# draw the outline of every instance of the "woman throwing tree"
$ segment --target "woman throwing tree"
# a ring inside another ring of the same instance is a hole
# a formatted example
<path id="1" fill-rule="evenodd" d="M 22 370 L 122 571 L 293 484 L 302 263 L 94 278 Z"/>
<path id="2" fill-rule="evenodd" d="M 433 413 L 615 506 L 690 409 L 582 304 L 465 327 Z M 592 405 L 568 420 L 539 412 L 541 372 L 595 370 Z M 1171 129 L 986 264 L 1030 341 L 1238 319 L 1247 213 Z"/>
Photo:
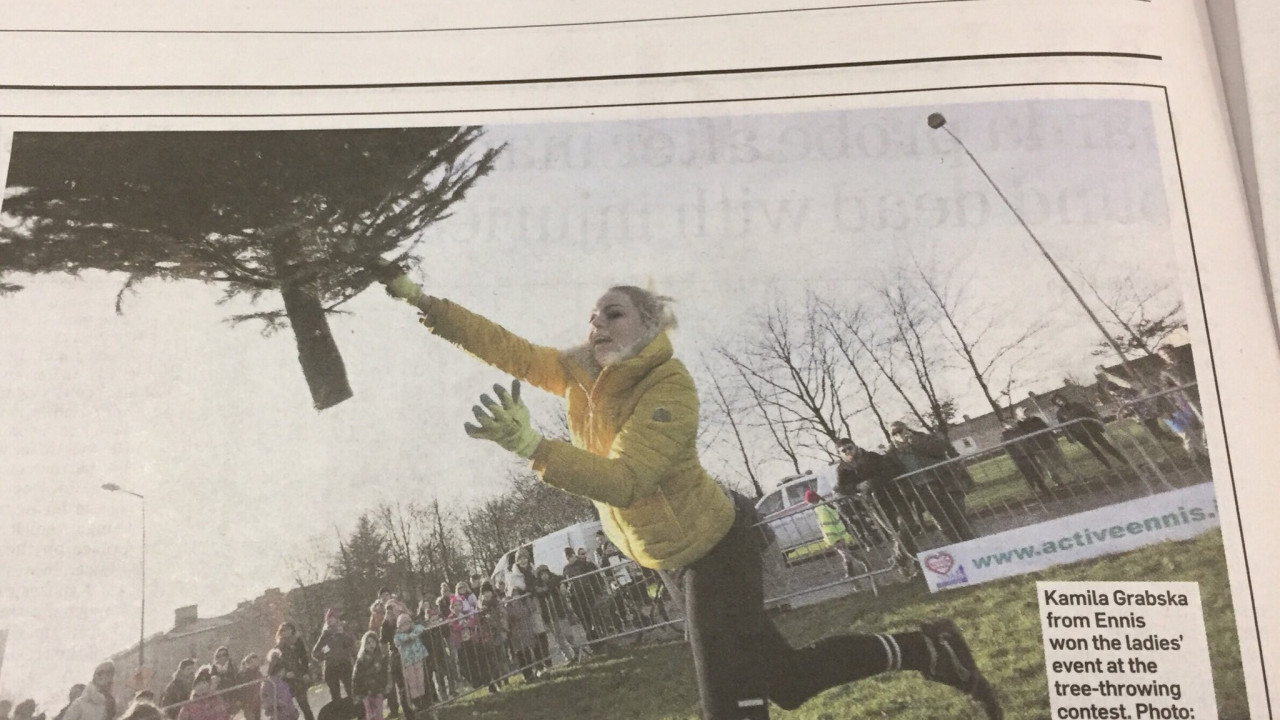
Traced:
<path id="1" fill-rule="evenodd" d="M 796 650 L 790 647 L 765 614 L 759 539 L 754 509 L 744 498 L 727 496 L 701 466 L 696 449 L 698 399 L 691 375 L 673 355 L 667 331 L 676 325 L 665 298 L 632 286 L 611 287 L 591 311 L 586 344 L 564 351 L 531 343 L 448 300 L 431 297 L 403 274 L 387 280 L 387 292 L 418 307 L 427 329 L 516 378 L 509 393 L 499 385 L 474 408 L 477 424 L 464 426 L 470 436 L 491 441 L 528 461 L 544 482 L 594 502 L 609 540 L 641 566 L 661 571 L 669 588 L 682 591 L 703 713 L 708 720 L 767 719 L 769 701 L 790 710 L 825 689 L 887 671 L 909 669 L 968 693 L 993 720 L 1003 716 L 997 699 L 975 663 L 956 626 L 949 619 L 931 622 L 916 632 L 836 636 Z M 519 396 L 521 379 L 565 399 L 572 443 L 543 437 L 530 425 L 529 412 Z"/>

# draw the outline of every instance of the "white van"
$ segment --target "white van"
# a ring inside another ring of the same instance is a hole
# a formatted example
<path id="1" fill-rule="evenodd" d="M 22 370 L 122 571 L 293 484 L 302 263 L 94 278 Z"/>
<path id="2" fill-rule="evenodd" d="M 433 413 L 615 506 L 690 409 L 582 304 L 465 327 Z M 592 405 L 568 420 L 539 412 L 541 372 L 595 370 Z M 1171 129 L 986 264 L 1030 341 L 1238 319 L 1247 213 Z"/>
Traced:
<path id="1" fill-rule="evenodd" d="M 587 548 L 589 559 L 594 563 L 596 546 L 595 533 L 603 528 L 599 519 L 581 522 L 561 529 L 540 537 L 513 550 L 519 550 L 526 547 L 533 547 L 533 568 L 544 565 L 557 574 L 562 575 L 566 561 L 564 555 L 564 547 L 572 547 L 575 551 L 579 548 Z M 506 573 L 505 560 L 500 559 L 495 567 L 491 578 L 500 577 Z"/>
<path id="2" fill-rule="evenodd" d="M 790 476 L 780 480 L 778 488 L 762 497 L 756 504 L 757 511 L 769 525 L 777 539 L 780 551 L 790 558 L 793 552 L 822 540 L 821 531 L 814 513 L 804 498 L 806 491 L 813 490 L 824 499 L 828 499 L 833 495 L 836 482 L 836 467 L 832 464 L 817 471 L 811 470 L 799 475 Z"/>

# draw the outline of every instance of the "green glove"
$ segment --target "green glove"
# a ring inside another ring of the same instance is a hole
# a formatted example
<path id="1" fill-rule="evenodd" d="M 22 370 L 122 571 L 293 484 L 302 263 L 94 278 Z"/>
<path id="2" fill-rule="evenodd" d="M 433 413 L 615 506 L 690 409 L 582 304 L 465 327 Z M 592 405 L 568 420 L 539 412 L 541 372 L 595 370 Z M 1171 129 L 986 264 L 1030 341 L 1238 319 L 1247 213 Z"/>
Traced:
<path id="1" fill-rule="evenodd" d="M 423 290 L 421 286 L 413 282 L 398 264 L 380 258 L 366 267 L 373 272 L 375 278 L 384 285 L 388 294 L 416 305 L 423 295 Z"/>
<path id="2" fill-rule="evenodd" d="M 473 413 L 480 426 L 464 423 L 464 430 L 473 438 L 491 440 L 507 450 L 527 459 L 532 456 L 542 440 L 542 436 L 531 427 L 528 407 L 520 400 L 520 382 L 516 379 L 509 394 L 501 385 L 494 385 L 494 391 L 498 398 L 497 403 L 486 394 L 480 397 L 481 405 L 473 406 Z"/>
<path id="3" fill-rule="evenodd" d="M 405 300 L 412 304 L 417 304 L 423 295 L 423 290 L 421 286 L 414 282 L 406 274 L 401 274 L 385 282 L 386 290 L 391 296 Z"/>

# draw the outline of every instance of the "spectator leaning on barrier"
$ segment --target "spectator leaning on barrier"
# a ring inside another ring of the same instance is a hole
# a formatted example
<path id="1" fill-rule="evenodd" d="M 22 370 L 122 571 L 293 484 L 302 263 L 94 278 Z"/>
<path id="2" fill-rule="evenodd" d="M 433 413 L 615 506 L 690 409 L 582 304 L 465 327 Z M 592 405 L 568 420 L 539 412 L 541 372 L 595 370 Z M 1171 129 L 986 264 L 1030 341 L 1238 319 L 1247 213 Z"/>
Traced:
<path id="1" fill-rule="evenodd" d="M 1175 438 L 1162 423 L 1161 419 L 1171 411 L 1168 397 L 1152 394 L 1152 390 L 1141 383 L 1134 383 L 1125 375 L 1109 371 L 1101 364 L 1095 367 L 1096 388 L 1104 402 L 1109 401 L 1118 411 L 1120 415 L 1137 419 L 1141 425 L 1145 427 L 1153 439 L 1161 444 L 1174 442 Z"/>
<path id="2" fill-rule="evenodd" d="M 479 585 L 479 596 L 476 607 L 478 636 L 480 645 L 484 652 L 484 659 L 489 665 L 493 676 L 501 675 L 500 671 L 510 666 L 506 609 L 501 597 L 492 583 L 486 580 Z"/>
<path id="3" fill-rule="evenodd" d="M 952 543 L 972 539 L 976 536 L 966 515 L 965 496 L 973 487 L 973 480 L 960 463 L 947 463 L 959 455 L 950 444 L 930 434 L 911 429 L 905 422 L 899 421 L 891 425 L 891 434 L 895 443 L 894 456 L 909 475 L 903 480 L 908 484 L 903 488 L 909 497 L 917 498 L 927 512 L 931 515 L 946 539 Z M 945 462 L 941 467 L 931 467 Z"/>
<path id="4" fill-rule="evenodd" d="M 595 608 L 599 598 L 599 591 L 597 586 L 600 581 L 598 574 L 593 574 L 598 569 L 596 565 L 587 559 L 585 549 L 576 553 L 572 547 L 565 547 L 564 552 L 566 560 L 564 574 L 569 586 L 569 595 L 571 606 L 584 630 L 587 640 L 592 641 L 598 639 L 595 617 Z"/>
<path id="5" fill-rule="evenodd" d="M 593 500 L 607 536 L 636 563 L 664 573 L 666 586 L 682 590 L 686 604 L 686 621 L 703 710 L 708 720 L 759 720 L 768 717 L 770 700 L 785 708 L 795 708 L 824 689 L 892 670 L 915 669 L 929 679 L 957 687 L 981 703 L 991 719 L 1002 716 L 996 696 L 977 668 L 956 626 L 949 619 L 930 623 L 913 633 L 835 636 L 801 649 L 792 648 L 776 629 L 764 608 L 760 531 L 754 505 L 745 498 L 726 496 L 698 459 L 698 393 L 689 372 L 674 356 L 667 331 L 675 326 L 666 298 L 633 286 L 612 287 L 595 303 L 585 345 L 566 351 L 535 345 L 447 300 L 429 297 L 405 275 L 387 279 L 388 291 L 418 307 L 429 330 L 518 378 L 510 389 L 494 386 L 495 397 L 482 396 L 466 432 L 527 460 L 543 482 Z M 520 398 L 520 380 L 566 399 L 571 441 L 543 438 L 529 423 L 529 411 Z"/>
<path id="6" fill-rule="evenodd" d="M 1004 449 L 1017 470 L 1024 478 L 1032 492 L 1041 495 L 1046 495 L 1050 492 L 1045 480 L 1045 476 L 1041 468 L 1034 458 L 1034 450 L 1029 441 L 1020 440 L 1023 434 L 1014 422 L 1004 422 L 1002 426 L 1001 438 L 1004 443 Z"/>
<path id="7" fill-rule="evenodd" d="M 904 472 L 902 466 L 891 456 L 868 450 L 857 445 L 849 437 L 837 440 L 837 453 L 840 458 L 837 468 L 836 492 L 845 498 L 840 509 L 858 514 L 880 527 L 893 543 L 896 558 L 901 568 L 910 573 L 915 572 L 917 547 L 912 532 L 913 510 L 910 499 L 897 479 Z"/>
<path id="8" fill-rule="evenodd" d="M 235 687 L 241 683 L 238 667 L 231 658 L 231 654 L 227 646 L 221 646 L 215 650 L 213 662 L 210 667 L 213 675 L 213 689 L 220 691 L 227 690 Z M 222 694 L 222 699 L 226 703 L 229 715 L 236 715 L 240 710 L 239 700 L 240 692 Z"/>
<path id="9" fill-rule="evenodd" d="M 1029 436 L 1025 443 L 1028 454 L 1043 474 L 1060 486 L 1064 485 L 1073 473 L 1058 443 L 1057 435 L 1049 431 L 1049 425 L 1039 415 L 1032 413 L 1025 407 L 1020 406 L 1014 409 L 1015 426 L 1020 436 Z"/>
<path id="10" fill-rule="evenodd" d="M 115 678 L 115 665 L 107 660 L 96 667 L 91 682 L 87 684 L 84 691 L 71 705 L 64 716 L 65 720 L 114 720 L 117 712 L 116 701 L 112 693 L 112 688 Z"/>
<path id="11" fill-rule="evenodd" d="M 446 612 L 442 614 L 435 599 L 423 598 L 419 603 L 418 610 L 414 617 L 417 622 L 427 628 L 421 637 L 427 649 L 427 656 L 424 669 L 428 686 L 433 689 L 437 698 L 443 700 L 452 695 L 448 674 L 450 655 L 446 638 L 447 631 L 443 627 L 443 617 L 447 616 L 447 598 L 446 602 Z"/>
<path id="12" fill-rule="evenodd" d="M 185 701 L 190 697 L 193 678 L 198 664 L 193 658 L 187 658 L 180 661 L 170 681 L 163 692 L 160 699 L 160 706 L 169 717 L 176 719 L 178 711 L 177 705 Z"/>
<path id="13" fill-rule="evenodd" d="M 1196 377 L 1189 347 L 1180 354 L 1174 347 L 1165 345 L 1159 349 L 1158 355 L 1164 363 L 1161 372 L 1161 385 L 1166 388 L 1175 387 L 1181 389 L 1181 393 L 1192 406 L 1196 415 L 1200 416 L 1202 411 L 1198 389 L 1196 385 Z"/>
<path id="14" fill-rule="evenodd" d="M 1056 418 L 1060 424 L 1064 425 L 1063 430 L 1068 440 L 1081 444 L 1108 470 L 1114 468 L 1106 456 L 1108 454 L 1120 461 L 1123 467 L 1127 466 L 1128 460 L 1106 437 L 1105 428 L 1098 413 L 1085 404 L 1068 399 L 1061 394 L 1056 393 L 1049 398 L 1057 409 Z"/>
<path id="15" fill-rule="evenodd" d="M 399 655 L 406 688 L 406 715 L 415 708 L 424 709 L 437 700 L 426 682 L 425 664 L 427 657 L 427 648 L 421 637 L 425 629 L 422 625 L 415 623 L 409 613 L 402 613 L 397 620 L 397 628 L 394 638 L 394 643 Z"/>
<path id="16" fill-rule="evenodd" d="M 505 604 L 505 616 L 508 640 L 515 663 L 527 681 L 542 677 L 542 670 L 536 666 L 541 659 L 539 635 L 545 633 L 545 628 L 537 601 L 532 594 L 536 583 L 529 556 L 521 551 L 507 568 L 506 583 L 508 600 Z"/>
<path id="17" fill-rule="evenodd" d="M 215 689 L 224 690 L 239 685 L 238 669 L 232 660 L 229 648 L 221 645 L 215 652 L 212 664 L 210 665 Z"/>
<path id="18" fill-rule="evenodd" d="M 450 597 L 450 613 L 448 617 L 450 623 L 451 643 L 454 647 L 460 671 L 464 678 L 473 688 L 478 689 L 487 685 L 490 692 L 498 692 L 497 686 L 492 683 L 492 676 L 480 637 L 479 619 L 475 613 L 466 609 L 466 601 L 460 593 Z M 460 581 L 457 586 L 461 587 L 466 585 Z"/>
<path id="19" fill-rule="evenodd" d="M 1177 390 L 1178 384 L 1172 378 L 1165 378 L 1169 390 L 1176 390 L 1169 395 L 1171 413 L 1161 421 L 1181 439 L 1183 450 L 1193 457 L 1208 460 L 1207 443 L 1202 418 L 1185 391 Z"/>
<path id="20" fill-rule="evenodd" d="M 548 629 L 548 633 L 567 662 L 572 663 L 580 659 L 583 650 L 574 646 L 569 621 L 570 610 L 566 601 L 566 593 L 562 577 L 552 572 L 547 565 L 539 565 L 535 571 L 536 584 L 534 590 L 545 625 Z"/>
<path id="21" fill-rule="evenodd" d="M 852 554 L 852 546 L 855 542 L 838 510 L 833 505 L 826 503 L 813 489 L 807 489 L 804 495 L 805 501 L 812 507 L 826 546 L 834 548 L 843 562 L 846 579 L 856 575 L 855 560 Z"/>

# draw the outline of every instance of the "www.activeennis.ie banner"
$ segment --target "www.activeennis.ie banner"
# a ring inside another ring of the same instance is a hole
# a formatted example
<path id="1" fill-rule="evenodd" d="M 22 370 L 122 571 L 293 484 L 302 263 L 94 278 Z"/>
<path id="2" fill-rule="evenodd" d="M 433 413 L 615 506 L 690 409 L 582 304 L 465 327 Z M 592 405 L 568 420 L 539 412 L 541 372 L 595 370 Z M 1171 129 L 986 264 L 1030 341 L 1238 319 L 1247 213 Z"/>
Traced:
<path id="1" fill-rule="evenodd" d="M 918 557 L 931 591 L 967 586 L 1044 569 L 1048 567 L 1130 550 L 1161 541 L 1188 539 L 1219 526 L 1212 482 L 1170 491 L 923 552 Z"/>

